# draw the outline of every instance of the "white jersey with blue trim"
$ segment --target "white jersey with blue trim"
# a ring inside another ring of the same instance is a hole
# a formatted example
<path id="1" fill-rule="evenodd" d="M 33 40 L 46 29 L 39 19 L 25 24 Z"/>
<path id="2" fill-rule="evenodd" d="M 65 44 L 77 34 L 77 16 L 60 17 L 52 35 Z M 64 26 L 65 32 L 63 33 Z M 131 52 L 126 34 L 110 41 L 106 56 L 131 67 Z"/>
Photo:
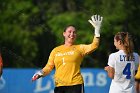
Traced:
<path id="1" fill-rule="evenodd" d="M 110 54 L 108 61 L 108 65 L 114 68 L 115 69 L 114 80 L 113 78 L 110 86 L 110 90 L 109 93 L 136 93 L 135 90 L 135 77 L 134 79 L 135 74 L 135 70 L 137 70 L 139 63 L 139 55 L 137 53 L 133 53 L 133 55 L 134 55 L 132 59 L 126 57 L 126 55 L 123 50 L 118 50 L 120 51 Z"/>

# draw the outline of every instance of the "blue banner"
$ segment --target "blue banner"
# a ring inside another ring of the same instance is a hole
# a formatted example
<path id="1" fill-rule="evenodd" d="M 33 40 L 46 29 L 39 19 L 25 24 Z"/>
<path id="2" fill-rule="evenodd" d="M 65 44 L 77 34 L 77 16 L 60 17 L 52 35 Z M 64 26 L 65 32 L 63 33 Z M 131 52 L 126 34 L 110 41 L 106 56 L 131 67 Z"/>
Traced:
<path id="1" fill-rule="evenodd" d="M 0 93 L 54 93 L 53 91 L 55 86 L 54 85 L 53 77 L 54 71 L 53 71 L 47 76 L 43 78 L 41 78 L 34 82 L 31 82 L 31 79 L 33 75 L 38 69 L 4 69 L 2 79 L 1 77 L 0 84 Z M 102 69 L 81 69 L 82 74 L 84 79 L 85 93 L 95 93 L 95 91 L 99 93 L 108 93 L 111 80 L 107 75 L 107 73 Z"/>

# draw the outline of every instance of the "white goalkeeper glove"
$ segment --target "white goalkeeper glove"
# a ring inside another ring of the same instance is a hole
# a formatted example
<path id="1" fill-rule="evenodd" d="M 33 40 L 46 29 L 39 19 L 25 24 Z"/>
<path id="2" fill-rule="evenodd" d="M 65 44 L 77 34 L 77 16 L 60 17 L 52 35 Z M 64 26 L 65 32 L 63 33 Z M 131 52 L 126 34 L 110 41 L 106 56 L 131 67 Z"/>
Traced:
<path id="1" fill-rule="evenodd" d="M 34 81 L 40 78 L 41 76 L 42 78 L 44 74 L 45 73 L 41 70 L 37 72 L 33 75 L 32 80 L 33 81 Z"/>
<path id="2" fill-rule="evenodd" d="M 100 29 L 103 18 L 104 17 L 102 17 L 99 15 L 93 15 L 91 18 L 91 20 L 88 20 L 92 25 L 95 29 L 95 37 L 100 37 Z"/>

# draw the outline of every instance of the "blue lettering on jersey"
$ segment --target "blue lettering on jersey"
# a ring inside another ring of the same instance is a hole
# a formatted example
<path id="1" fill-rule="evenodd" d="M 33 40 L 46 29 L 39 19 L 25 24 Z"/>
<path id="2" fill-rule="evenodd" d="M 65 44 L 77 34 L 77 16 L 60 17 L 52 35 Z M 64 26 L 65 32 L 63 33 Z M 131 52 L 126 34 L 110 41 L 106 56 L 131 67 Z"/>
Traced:
<path id="1" fill-rule="evenodd" d="M 129 55 L 127 60 L 127 56 L 125 55 L 120 55 L 120 61 L 135 61 L 135 59 L 134 57 L 132 58 L 131 59 Z"/>

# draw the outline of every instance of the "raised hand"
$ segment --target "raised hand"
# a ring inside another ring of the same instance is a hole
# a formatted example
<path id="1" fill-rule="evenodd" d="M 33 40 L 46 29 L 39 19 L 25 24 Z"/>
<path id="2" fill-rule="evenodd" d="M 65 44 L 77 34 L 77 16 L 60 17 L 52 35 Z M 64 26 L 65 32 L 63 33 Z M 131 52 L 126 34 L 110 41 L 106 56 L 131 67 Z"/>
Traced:
<path id="1" fill-rule="evenodd" d="M 93 15 L 90 20 L 88 20 L 92 25 L 95 29 L 95 37 L 100 37 L 100 28 L 102 23 L 103 17 L 102 17 L 99 15 Z"/>

